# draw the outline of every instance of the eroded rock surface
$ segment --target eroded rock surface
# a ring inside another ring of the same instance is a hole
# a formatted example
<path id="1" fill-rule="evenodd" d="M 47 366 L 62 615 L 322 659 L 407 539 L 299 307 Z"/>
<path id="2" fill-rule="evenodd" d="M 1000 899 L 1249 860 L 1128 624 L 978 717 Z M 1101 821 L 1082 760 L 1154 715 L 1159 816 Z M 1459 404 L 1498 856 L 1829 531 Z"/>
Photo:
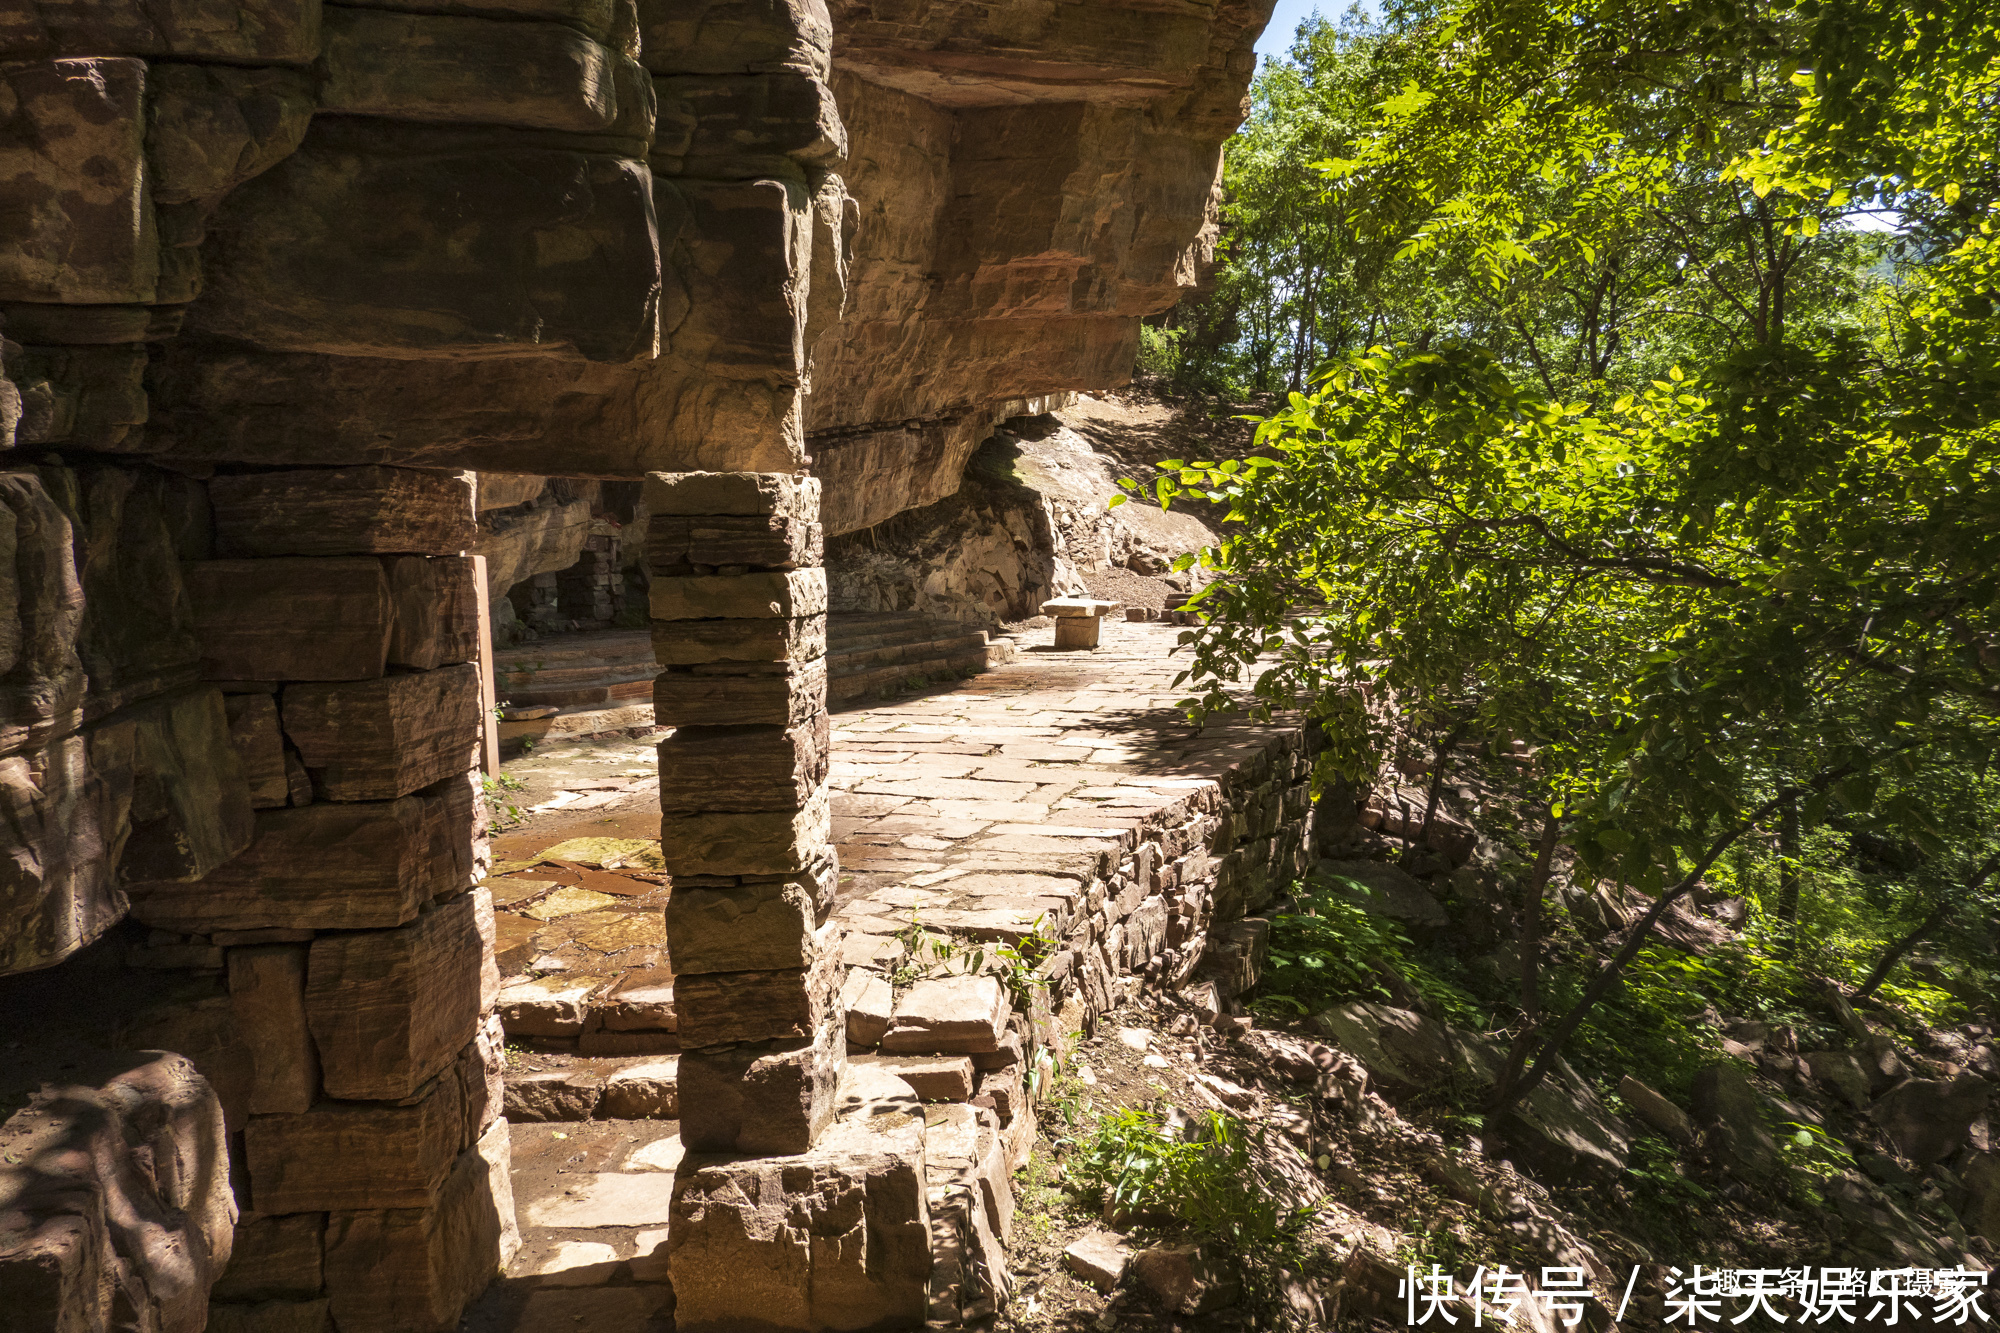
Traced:
<path id="1" fill-rule="evenodd" d="M 26 1069 L 17 1049 L 0 1096 L 26 1103 L 0 1126 L 0 1290 L 10 1327 L 63 1329 L 91 1333 L 132 1326 L 167 1333 L 200 1333 L 208 1324 L 209 1288 L 229 1262 L 237 1207 L 230 1189 L 222 1105 L 215 1093 L 186 1058 L 160 1051 L 70 1055 L 65 1079 L 21 1086 Z"/>

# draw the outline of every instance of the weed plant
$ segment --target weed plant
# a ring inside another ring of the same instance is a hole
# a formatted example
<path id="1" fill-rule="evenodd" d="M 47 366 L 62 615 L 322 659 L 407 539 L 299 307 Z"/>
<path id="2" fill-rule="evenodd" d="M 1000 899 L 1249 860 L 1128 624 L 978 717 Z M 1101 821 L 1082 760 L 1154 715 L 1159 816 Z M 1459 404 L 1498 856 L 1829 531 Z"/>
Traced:
<path id="1" fill-rule="evenodd" d="M 1080 1195 L 1112 1212 L 1167 1215 L 1198 1239 L 1222 1241 L 1245 1253 L 1274 1245 L 1296 1244 L 1311 1220 L 1313 1208 L 1292 1208 L 1274 1191 L 1261 1187 L 1253 1159 L 1264 1132 L 1220 1111 L 1207 1111 L 1196 1123 L 1194 1136 L 1184 1138 L 1154 1113 L 1140 1108 L 1125 1108 L 1108 1113 L 1076 1147 L 1067 1164 L 1067 1178 Z"/>

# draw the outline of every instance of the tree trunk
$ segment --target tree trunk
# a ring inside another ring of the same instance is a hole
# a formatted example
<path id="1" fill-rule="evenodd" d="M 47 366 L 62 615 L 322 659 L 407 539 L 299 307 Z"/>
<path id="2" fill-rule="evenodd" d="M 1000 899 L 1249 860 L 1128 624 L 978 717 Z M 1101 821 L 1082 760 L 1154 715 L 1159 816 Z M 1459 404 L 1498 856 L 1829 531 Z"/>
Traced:
<path id="1" fill-rule="evenodd" d="M 1560 842 L 1560 824 L 1552 809 L 1546 809 L 1536 859 L 1529 875 L 1520 907 L 1518 943 L 1521 967 L 1520 1006 L 1523 1017 L 1523 1027 L 1510 1046 L 1508 1060 L 1496 1083 L 1491 1104 L 1498 1110 L 1511 1102 L 1510 1092 L 1538 1036 L 1541 1017 L 1539 979 L 1543 897 L 1552 871 L 1553 855 Z M 1489 1131 L 1484 1140 L 1487 1149 L 1496 1151 L 1502 1136 Z"/>
<path id="2" fill-rule="evenodd" d="M 1780 862 L 1779 898 L 1777 912 L 1780 923 L 1780 948 L 1787 957 L 1796 953 L 1800 887 L 1800 826 L 1797 798 L 1793 797 L 1784 801 L 1780 808 L 1779 844 Z"/>
<path id="3" fill-rule="evenodd" d="M 1417 835 L 1405 848 L 1403 863 L 1408 866 L 1426 849 L 1445 774 L 1446 758 L 1461 736 L 1466 724 L 1462 722 L 1453 725 L 1435 747 L 1424 815 Z"/>
<path id="4" fill-rule="evenodd" d="M 1487 1143 L 1494 1142 L 1506 1113 L 1535 1089 L 1545 1077 L 1553 1059 L 1647 941 L 1659 919 L 1674 903 L 1691 891 L 1718 857 L 1745 833 L 1761 824 L 1795 788 L 1762 805 L 1732 831 L 1718 837 L 1683 879 L 1660 896 L 1632 930 L 1622 947 L 1598 972 L 1579 999 L 1542 1038 L 1532 1066 L 1517 1081 L 1509 1076 L 1518 1063 L 1512 1058 L 1487 1107 Z M 1844 767 L 1819 779 L 1820 786 L 1851 770 Z"/>
<path id="5" fill-rule="evenodd" d="M 1867 1000 L 1893 971 L 1912 947 L 1924 939 L 1948 918 L 1959 902 L 1948 896 L 1914 929 L 1903 936 L 1884 953 L 1856 995 L 1857 1000 Z M 2000 852 L 1996 852 L 1983 863 L 1966 883 L 1962 891 L 1969 898 L 2000 865 Z"/>

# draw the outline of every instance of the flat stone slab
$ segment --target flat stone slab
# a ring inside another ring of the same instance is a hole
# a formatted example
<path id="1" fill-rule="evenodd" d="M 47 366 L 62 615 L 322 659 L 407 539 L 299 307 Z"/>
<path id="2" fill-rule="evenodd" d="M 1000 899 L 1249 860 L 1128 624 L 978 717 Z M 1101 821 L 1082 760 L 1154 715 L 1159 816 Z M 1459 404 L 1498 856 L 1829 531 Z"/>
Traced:
<path id="1" fill-rule="evenodd" d="M 604 1080 L 597 1113 L 605 1118 L 624 1119 L 678 1119 L 678 1056 L 661 1056 L 630 1065 Z"/>
<path id="2" fill-rule="evenodd" d="M 898 1000 L 890 1029 L 882 1041 L 883 1052 L 934 1054 L 991 1052 L 998 1049 L 1010 1007 L 1007 994 L 996 978 L 985 976 L 961 976 L 917 981 Z"/>
<path id="3" fill-rule="evenodd" d="M 529 1201 L 521 1210 L 521 1221 L 528 1226 L 555 1229 L 586 1229 L 668 1224 L 671 1214 L 674 1175 L 668 1170 L 580 1173 L 567 1177 L 569 1183 L 563 1194 Z"/>
<path id="4" fill-rule="evenodd" d="M 1059 618 L 1078 617 L 1100 617 L 1112 614 L 1122 608 L 1122 603 L 1116 601 L 1081 598 L 1056 598 L 1043 602 L 1039 608 L 1042 614 Z"/>
<path id="5" fill-rule="evenodd" d="M 878 1069 L 906 1082 L 923 1102 L 965 1102 L 973 1095 L 975 1074 L 972 1060 L 968 1055 L 942 1056 L 880 1055 L 850 1057 L 851 1065 Z"/>

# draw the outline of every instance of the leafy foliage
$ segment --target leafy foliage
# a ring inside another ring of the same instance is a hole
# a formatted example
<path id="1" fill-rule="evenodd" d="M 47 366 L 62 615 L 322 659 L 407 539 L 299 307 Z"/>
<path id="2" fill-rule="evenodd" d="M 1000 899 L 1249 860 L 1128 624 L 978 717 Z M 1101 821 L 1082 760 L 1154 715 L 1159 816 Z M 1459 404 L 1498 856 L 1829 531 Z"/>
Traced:
<path id="1" fill-rule="evenodd" d="M 1447 977 L 1451 963 L 1421 954 L 1395 922 L 1366 910 L 1367 887 L 1348 879 L 1341 882 L 1344 892 L 1333 892 L 1325 885 L 1298 885 L 1293 896 L 1294 910 L 1273 915 L 1270 949 L 1256 1004 L 1266 1013 L 1289 1017 L 1306 1015 L 1348 999 L 1395 1000 L 1390 980 L 1401 980 L 1455 1022 L 1483 1028 L 1485 1013 L 1466 988 Z"/>
<path id="2" fill-rule="evenodd" d="M 1298 1237 L 1311 1220 L 1311 1209 L 1289 1207 L 1277 1191 L 1257 1188 L 1253 1150 L 1264 1132 L 1218 1110 L 1204 1113 L 1194 1138 L 1185 1139 L 1152 1112 L 1130 1106 L 1108 1113 L 1077 1146 L 1067 1168 L 1068 1179 L 1084 1196 L 1121 1213 L 1162 1213 L 1175 1219 L 1196 1236 L 1224 1240 L 1244 1250 Z"/>
<path id="3" fill-rule="evenodd" d="M 1713 960 L 1747 1001 L 1803 1007 L 1802 968 L 1848 973 L 1982 857 L 2000 806 L 1983 780 L 2000 735 L 2000 165 L 1990 125 L 2000 97 L 2000 12 L 1964 3 L 1921 9 L 1844 0 L 1758 0 L 1722 7 L 1575 0 L 1454 0 L 1389 6 L 1386 22 L 1303 29 L 1292 66 L 1265 74 L 1235 184 L 1238 276 L 1279 253 L 1293 392 L 1261 425 L 1249 459 L 1164 463 L 1152 499 L 1195 495 L 1228 506 L 1230 536 L 1201 558 L 1214 577 L 1194 602 L 1190 708 L 1215 710 L 1247 671 L 1265 710 L 1306 698 L 1335 738 L 1321 773 L 1365 781 L 1386 755 L 1393 724 L 1429 733 L 1464 728 L 1499 751 L 1523 749 L 1579 878 L 1684 895 L 1740 841 L 1781 825 L 1907 845 L 1930 870 L 1895 901 L 1857 908 L 1854 884 L 1823 874 L 1796 925 L 1788 905 L 1764 902 L 1749 945 Z M 1630 939 L 1611 969 L 1597 968 L 1549 1039 L 1560 1043 L 1640 949 Z M 1785 847 L 1782 878 L 1795 883 L 1807 854 Z M 1887 209 L 1895 235 L 1855 230 Z"/>

